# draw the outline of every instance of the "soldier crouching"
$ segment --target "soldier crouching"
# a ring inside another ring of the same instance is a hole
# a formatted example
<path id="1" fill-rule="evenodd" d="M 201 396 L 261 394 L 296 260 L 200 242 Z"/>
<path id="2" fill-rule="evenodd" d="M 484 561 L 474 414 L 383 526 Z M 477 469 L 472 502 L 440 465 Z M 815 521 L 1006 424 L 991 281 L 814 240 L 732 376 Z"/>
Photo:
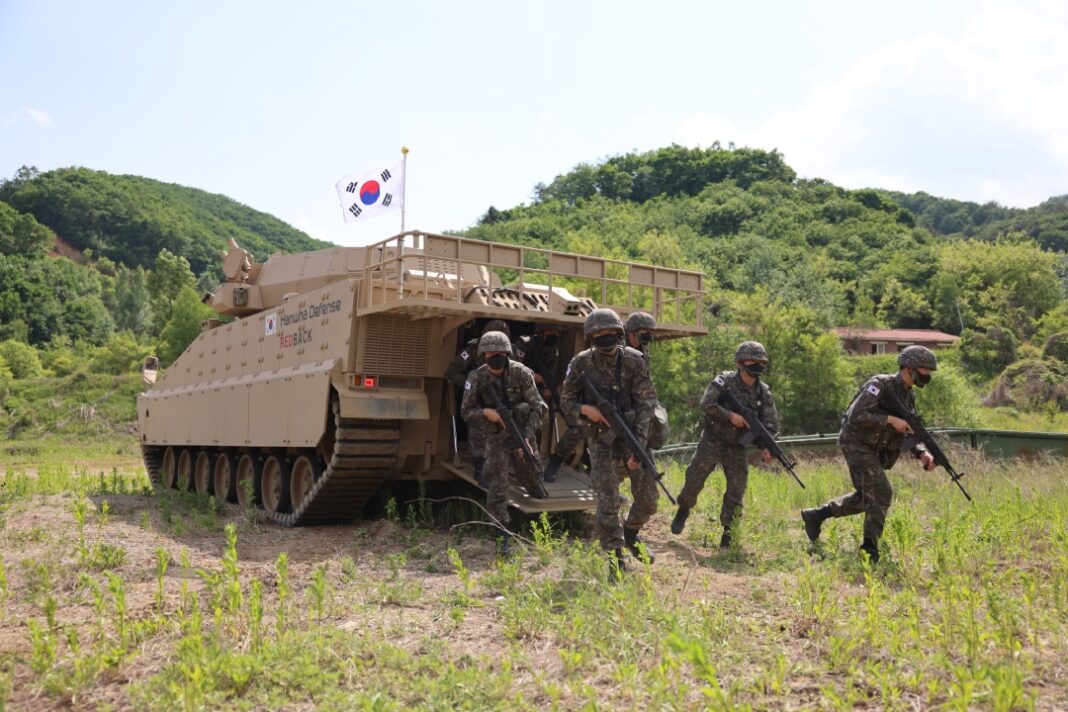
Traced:
<path id="1" fill-rule="evenodd" d="M 468 427 L 479 433 L 483 450 L 475 456 L 483 459 L 483 481 L 487 491 L 487 511 L 503 528 L 508 529 L 507 493 L 509 465 L 513 464 L 519 481 L 530 483 L 536 477 L 522 450 L 515 443 L 512 435 L 505 427 L 501 416 L 493 406 L 497 401 L 488 390 L 495 389 L 505 407 L 510 409 L 527 442 L 536 453 L 536 433 L 547 409 L 539 393 L 530 369 L 509 358 L 512 352 L 510 341 L 503 332 L 484 333 L 478 342 L 478 357 L 486 362 L 470 373 L 466 381 L 461 410 Z M 508 553 L 509 539 L 506 535 L 501 544 L 500 553 Z"/>
<path id="2" fill-rule="evenodd" d="M 587 446 L 591 460 L 591 473 L 597 501 L 596 530 L 601 547 L 610 554 L 610 577 L 617 581 L 625 567 L 622 551 L 624 545 L 637 557 L 646 556 L 651 563 L 653 556 L 639 536 L 639 531 L 656 511 L 658 494 L 656 482 L 652 474 L 645 471 L 633 454 L 625 451 L 622 442 L 611 429 L 581 382 L 580 375 L 585 374 L 602 395 L 612 399 L 642 446 L 646 444 L 657 396 L 641 352 L 622 346 L 623 324 L 614 310 L 594 309 L 585 319 L 584 334 L 592 343 L 592 347 L 577 354 L 570 363 L 562 390 L 561 409 L 569 422 L 578 422 L 581 417 L 598 426 L 588 431 Z M 630 476 L 633 501 L 624 525 L 619 522 L 619 486 L 621 477 Z"/>

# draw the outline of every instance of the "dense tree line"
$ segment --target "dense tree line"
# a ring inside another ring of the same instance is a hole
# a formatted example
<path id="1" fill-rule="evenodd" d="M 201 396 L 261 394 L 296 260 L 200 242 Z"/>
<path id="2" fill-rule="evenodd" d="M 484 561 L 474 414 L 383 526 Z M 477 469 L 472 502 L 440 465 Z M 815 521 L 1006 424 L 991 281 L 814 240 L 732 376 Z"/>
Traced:
<path id="1" fill-rule="evenodd" d="M 0 183 L 0 200 L 52 230 L 73 247 L 126 266 L 148 268 L 163 249 L 186 258 L 196 274 L 216 267 L 218 254 L 232 237 L 262 260 L 277 249 L 291 253 L 320 248 L 328 244 L 311 238 L 274 217 L 247 207 L 221 195 L 135 176 L 110 174 L 83 168 L 68 168 L 39 173 L 35 169 L 23 167 L 12 179 Z"/>
<path id="2" fill-rule="evenodd" d="M 691 412 L 710 372 L 730 366 L 730 341 L 747 335 L 765 339 L 780 363 L 771 378 L 788 403 L 784 419 L 790 430 L 814 432 L 833 429 L 859 375 L 844 367 L 838 342 L 827 334 L 830 326 L 934 328 L 964 335 L 962 355 L 953 357 L 945 380 L 987 387 L 984 382 L 1017 359 L 1016 344 L 1040 343 L 1052 334 L 1068 330 L 1065 296 L 1068 272 L 1063 246 L 1048 228 L 1040 240 L 1023 224 L 1068 225 L 1068 204 L 1057 198 L 1028 211 L 870 189 L 847 190 L 820 180 L 799 180 L 777 152 L 752 149 L 692 149 L 673 147 L 611 158 L 598 165 L 582 164 L 546 185 L 536 185 L 533 203 L 505 210 L 491 207 L 467 236 L 698 269 L 708 275 L 711 336 L 698 342 L 663 345 L 667 363 L 658 364 L 659 383 L 678 412 Z M 965 409 L 957 403 L 942 410 L 962 418 Z"/>

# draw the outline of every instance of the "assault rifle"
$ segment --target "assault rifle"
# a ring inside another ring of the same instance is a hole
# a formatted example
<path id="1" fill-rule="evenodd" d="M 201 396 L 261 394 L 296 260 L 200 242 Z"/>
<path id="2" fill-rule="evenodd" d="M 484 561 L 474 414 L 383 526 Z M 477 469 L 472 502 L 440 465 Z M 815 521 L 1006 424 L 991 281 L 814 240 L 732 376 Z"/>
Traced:
<path id="1" fill-rule="evenodd" d="M 723 389 L 721 399 L 725 401 L 728 408 L 742 416 L 747 422 L 749 426 L 740 440 L 741 445 L 753 444 L 762 449 L 767 449 L 792 476 L 802 489 L 806 488 L 794 469 L 796 462 L 791 462 L 777 441 L 752 409 L 746 407 L 740 402 L 735 394 L 729 390 Z"/>
<path id="2" fill-rule="evenodd" d="M 892 414 L 906 421 L 913 432 L 905 441 L 901 447 L 901 451 L 909 451 L 919 444 L 923 444 L 934 459 L 934 465 L 943 467 L 968 501 L 972 501 L 971 497 L 960 482 L 965 473 L 957 473 L 945 453 L 930 432 L 926 429 L 920 416 L 903 405 L 898 397 L 887 388 L 883 388 L 880 393 L 879 398 L 885 408 Z"/>
<path id="3" fill-rule="evenodd" d="M 535 499 L 547 499 L 549 495 L 542 482 L 543 470 L 540 460 L 524 436 L 515 419 L 512 410 L 506 403 L 496 385 L 491 383 L 487 389 L 491 398 L 491 404 L 503 421 L 507 430 L 511 435 L 513 442 L 522 452 L 530 469 L 535 475 L 533 486 L 528 485 L 528 490 Z"/>
<path id="4" fill-rule="evenodd" d="M 662 480 L 663 474 L 658 471 L 654 462 L 646 449 L 641 446 L 637 438 L 626 423 L 614 402 L 601 394 L 586 373 L 580 373 L 579 378 L 588 395 L 594 400 L 596 406 L 608 422 L 610 427 L 623 442 L 647 473 L 653 477 L 672 505 L 677 505 L 676 500 L 667 489 Z"/>

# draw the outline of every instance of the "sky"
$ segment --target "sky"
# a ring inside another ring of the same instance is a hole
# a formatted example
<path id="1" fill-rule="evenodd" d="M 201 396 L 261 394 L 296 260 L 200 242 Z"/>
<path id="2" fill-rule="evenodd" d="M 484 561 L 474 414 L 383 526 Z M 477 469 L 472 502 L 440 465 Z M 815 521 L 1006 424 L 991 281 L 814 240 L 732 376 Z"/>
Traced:
<path id="1" fill-rule="evenodd" d="M 891 4 L 835 1 L 725 2 L 539 0 L 531 3 L 397 0 L 373 2 L 93 2 L 0 0 L 0 177 L 9 178 L 24 164 L 43 170 L 71 166 L 138 175 L 219 193 L 284 220 L 314 237 L 345 245 L 367 244 L 400 232 L 399 212 L 345 224 L 334 184 L 344 176 L 392 167 L 408 145 L 405 228 L 442 232 L 469 228 L 491 205 L 501 209 L 531 202 L 534 187 L 581 164 L 673 144 L 707 148 L 715 142 L 779 151 L 799 175 L 851 188 L 875 187 L 1019 207 L 1068 193 L 1068 3 L 904 0 Z"/>

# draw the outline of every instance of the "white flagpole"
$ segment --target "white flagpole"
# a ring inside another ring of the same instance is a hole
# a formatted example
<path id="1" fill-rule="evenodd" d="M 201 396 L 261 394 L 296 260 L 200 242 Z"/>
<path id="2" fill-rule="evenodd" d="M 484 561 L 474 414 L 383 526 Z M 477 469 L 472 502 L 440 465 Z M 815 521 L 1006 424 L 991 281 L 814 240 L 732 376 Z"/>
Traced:
<path id="1" fill-rule="evenodd" d="M 406 163 L 407 157 L 409 150 L 407 146 L 402 146 L 401 151 L 403 156 L 402 163 L 403 168 L 402 183 L 402 188 L 401 192 L 402 196 L 401 223 L 401 232 L 403 233 L 405 229 L 406 192 L 406 174 L 407 176 Z"/>

